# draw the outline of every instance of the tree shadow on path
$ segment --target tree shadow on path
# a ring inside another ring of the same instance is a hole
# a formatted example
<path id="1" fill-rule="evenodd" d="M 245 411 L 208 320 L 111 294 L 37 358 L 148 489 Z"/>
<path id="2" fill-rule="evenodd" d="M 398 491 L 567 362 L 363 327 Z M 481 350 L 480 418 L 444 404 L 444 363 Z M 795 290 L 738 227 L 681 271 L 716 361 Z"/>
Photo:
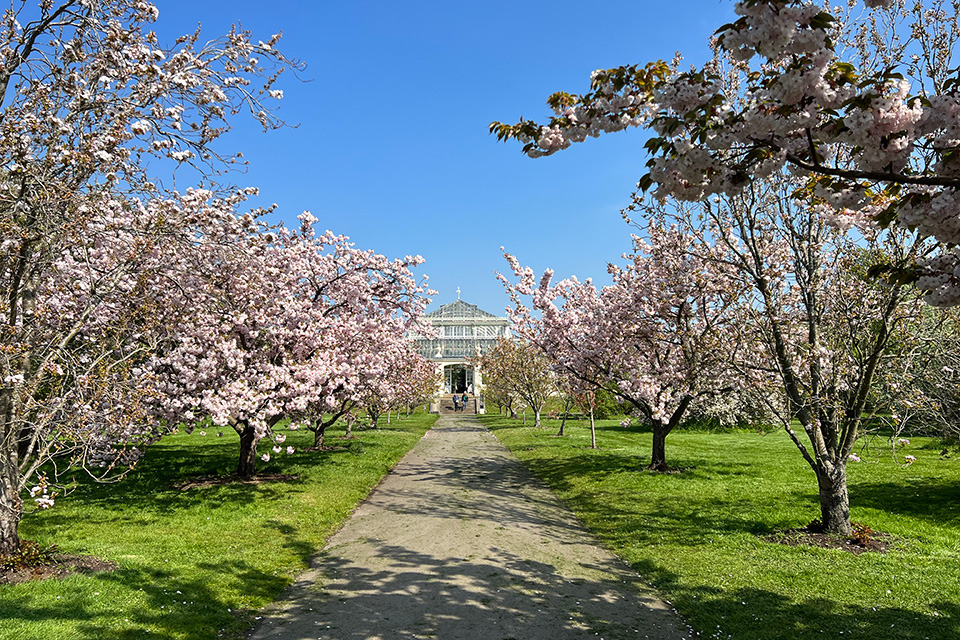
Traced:
<path id="1" fill-rule="evenodd" d="M 352 640 L 426 638 L 557 640 L 561 638 L 676 638 L 691 637 L 689 629 L 677 623 L 680 619 L 670 608 L 656 609 L 656 603 L 641 594 L 639 577 L 626 571 L 624 567 L 584 566 L 585 570 L 608 576 L 604 578 L 569 578 L 548 563 L 529 560 L 498 548 L 480 558 L 443 558 L 413 551 L 401 546 L 375 543 L 376 569 L 328 554 L 320 561 L 328 581 L 322 594 L 311 580 L 300 581 L 289 593 L 289 604 L 283 615 L 265 620 L 253 637 L 258 640 L 279 639 L 348 639 Z"/>

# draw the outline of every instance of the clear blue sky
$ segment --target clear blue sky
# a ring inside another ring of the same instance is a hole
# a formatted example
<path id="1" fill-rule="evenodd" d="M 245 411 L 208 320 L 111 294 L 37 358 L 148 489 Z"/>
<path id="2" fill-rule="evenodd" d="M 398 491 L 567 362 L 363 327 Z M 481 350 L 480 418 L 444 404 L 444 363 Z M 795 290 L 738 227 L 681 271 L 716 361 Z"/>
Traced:
<path id="1" fill-rule="evenodd" d="M 460 286 L 463 299 L 500 316 L 508 301 L 493 272 L 507 268 L 498 248 L 502 246 L 539 272 L 549 265 L 560 276 L 592 277 L 606 283 L 606 264 L 630 248 L 630 229 L 619 217 L 646 163 L 641 130 L 589 141 L 554 156 L 533 160 L 521 155 L 518 143 L 500 144 L 487 131 L 491 120 L 544 119 L 550 114 L 544 99 L 554 91 L 584 92 L 593 69 L 671 58 L 678 49 L 691 64 L 704 61 L 709 35 L 733 16 L 733 3 L 727 0 L 564 2 L 341 1 L 155 0 L 161 15 L 156 29 L 165 43 L 202 23 L 204 39 L 213 39 L 237 20 L 259 40 L 282 30 L 281 50 L 308 65 L 298 81 L 292 74 L 279 83 L 285 94 L 279 114 L 298 128 L 262 133 L 253 125 L 240 126 L 225 142 L 223 150 L 242 150 L 252 166 L 234 181 L 261 188 L 261 203 L 277 203 L 279 218 L 290 226 L 304 209 L 319 217 L 318 226 L 348 235 L 358 245 L 393 257 L 419 253 L 428 260 L 420 270 L 438 292 L 431 309 L 453 300 Z"/>

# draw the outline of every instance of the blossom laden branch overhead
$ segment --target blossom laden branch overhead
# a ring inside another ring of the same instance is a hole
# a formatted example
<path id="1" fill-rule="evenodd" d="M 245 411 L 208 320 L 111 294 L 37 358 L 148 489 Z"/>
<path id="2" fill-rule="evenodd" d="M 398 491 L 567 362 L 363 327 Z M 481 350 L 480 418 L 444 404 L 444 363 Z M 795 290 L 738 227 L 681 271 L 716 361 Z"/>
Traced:
<path id="1" fill-rule="evenodd" d="M 861 215 L 882 226 L 894 223 L 942 243 L 941 255 L 920 262 L 913 276 L 932 304 L 960 305 L 960 166 L 960 67 L 950 65 L 950 54 L 960 37 L 957 12 L 940 0 L 903 2 L 868 0 L 864 15 L 803 0 L 745 0 L 735 4 L 738 19 L 717 29 L 713 43 L 718 56 L 702 68 L 679 72 L 662 62 L 595 72 L 587 95 L 555 94 L 548 101 L 555 115 L 543 126 L 526 120 L 510 126 L 495 121 L 490 127 L 500 140 L 519 139 L 530 157 L 548 155 L 592 136 L 631 127 L 647 127 L 653 135 L 645 146 L 651 157 L 638 185 L 660 197 L 699 201 L 712 195 L 737 195 L 752 181 L 786 171 L 806 178 L 810 203 L 833 210 L 833 219 Z M 892 34 L 877 31 L 872 41 L 862 35 L 889 23 Z M 888 52 L 876 49 L 885 37 L 898 44 Z M 874 12 L 884 12 L 876 22 Z"/>

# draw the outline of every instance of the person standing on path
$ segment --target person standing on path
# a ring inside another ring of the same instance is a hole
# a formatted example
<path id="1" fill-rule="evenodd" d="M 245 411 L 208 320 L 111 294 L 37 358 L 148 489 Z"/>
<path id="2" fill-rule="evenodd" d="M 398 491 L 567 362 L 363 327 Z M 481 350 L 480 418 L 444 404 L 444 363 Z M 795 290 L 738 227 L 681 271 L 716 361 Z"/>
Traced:
<path id="1" fill-rule="evenodd" d="M 335 535 L 309 571 L 290 589 L 280 608 L 266 612 L 250 640 L 406 640 L 425 637 L 440 640 L 536 640 L 599 639 L 683 640 L 693 638 L 693 632 L 670 606 L 658 598 L 627 565 L 605 550 L 553 493 L 544 487 L 473 415 L 442 415 L 435 425 L 395 467 Z"/>

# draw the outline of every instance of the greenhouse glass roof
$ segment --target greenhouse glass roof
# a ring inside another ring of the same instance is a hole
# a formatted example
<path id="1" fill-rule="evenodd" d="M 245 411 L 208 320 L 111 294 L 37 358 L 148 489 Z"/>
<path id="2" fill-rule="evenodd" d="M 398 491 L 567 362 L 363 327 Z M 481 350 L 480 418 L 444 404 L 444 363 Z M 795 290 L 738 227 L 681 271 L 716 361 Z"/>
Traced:
<path id="1" fill-rule="evenodd" d="M 509 322 L 506 318 L 498 317 L 462 300 L 457 300 L 425 315 L 424 319 L 436 334 L 436 337 L 414 336 L 420 353 L 429 360 L 464 360 L 486 352 L 495 345 L 498 338 L 509 337 Z"/>

